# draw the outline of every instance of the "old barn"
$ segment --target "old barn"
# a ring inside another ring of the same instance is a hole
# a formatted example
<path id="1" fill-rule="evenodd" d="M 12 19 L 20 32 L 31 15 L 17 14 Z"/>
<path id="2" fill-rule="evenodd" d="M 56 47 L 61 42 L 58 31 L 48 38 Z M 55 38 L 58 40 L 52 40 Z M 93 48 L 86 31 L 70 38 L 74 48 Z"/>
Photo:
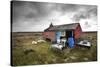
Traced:
<path id="1" fill-rule="evenodd" d="M 44 30 L 43 35 L 43 37 L 47 40 L 49 40 L 53 43 L 61 43 L 63 40 L 64 44 L 65 45 L 69 45 L 69 47 L 74 47 L 75 45 L 75 40 L 79 38 L 80 38 L 80 36 L 82 32 L 82 30 L 80 24 L 78 23 L 67 24 L 61 25 L 53 25 L 52 22 L 48 28 Z"/>

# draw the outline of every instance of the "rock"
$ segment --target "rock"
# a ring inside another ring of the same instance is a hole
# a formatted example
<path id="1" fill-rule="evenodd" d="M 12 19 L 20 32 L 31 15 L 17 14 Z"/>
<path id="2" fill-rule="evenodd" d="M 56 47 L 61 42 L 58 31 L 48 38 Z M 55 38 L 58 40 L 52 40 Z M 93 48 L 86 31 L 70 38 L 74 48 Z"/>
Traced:
<path id="1" fill-rule="evenodd" d="M 37 42 L 36 41 L 32 41 L 32 44 L 37 44 Z"/>
<path id="2" fill-rule="evenodd" d="M 76 59 L 76 57 L 72 56 L 69 57 L 72 59 Z"/>
<path id="3" fill-rule="evenodd" d="M 43 43 L 47 41 L 43 40 L 38 40 L 37 42 L 39 43 Z"/>
<path id="4" fill-rule="evenodd" d="M 88 60 L 88 58 L 84 58 L 84 60 Z"/>

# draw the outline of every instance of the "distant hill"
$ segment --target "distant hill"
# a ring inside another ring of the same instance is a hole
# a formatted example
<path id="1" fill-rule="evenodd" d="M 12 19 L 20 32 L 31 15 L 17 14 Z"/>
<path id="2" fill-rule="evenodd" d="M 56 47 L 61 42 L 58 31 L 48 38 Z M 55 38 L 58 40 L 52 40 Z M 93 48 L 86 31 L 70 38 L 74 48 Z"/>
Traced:
<path id="1" fill-rule="evenodd" d="M 12 36 L 31 36 L 35 35 L 42 36 L 42 32 L 12 32 Z"/>
<path id="2" fill-rule="evenodd" d="M 83 31 L 83 33 L 97 33 L 99 31 Z"/>

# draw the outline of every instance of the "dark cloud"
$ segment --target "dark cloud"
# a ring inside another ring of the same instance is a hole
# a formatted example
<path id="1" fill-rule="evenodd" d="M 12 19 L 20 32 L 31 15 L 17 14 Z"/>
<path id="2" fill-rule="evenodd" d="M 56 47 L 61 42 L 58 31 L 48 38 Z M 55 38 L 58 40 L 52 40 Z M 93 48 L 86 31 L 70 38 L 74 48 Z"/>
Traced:
<path id="1" fill-rule="evenodd" d="M 13 28 L 15 28 L 14 31 L 23 30 L 28 30 L 32 28 L 33 26 L 37 25 L 41 24 L 39 25 L 45 24 L 49 24 L 53 18 L 56 22 L 57 20 L 54 19 L 54 15 L 55 16 L 57 12 L 62 16 L 66 14 L 70 14 L 74 13 L 72 16 L 72 20 L 77 21 L 79 21 L 81 19 L 86 19 L 87 17 L 89 18 L 98 16 L 97 15 L 97 7 L 95 6 L 87 5 L 83 5 L 69 4 L 53 3 L 40 2 L 36 2 L 22 1 L 12 1 L 12 12 Z"/>
<path id="2" fill-rule="evenodd" d="M 72 18 L 74 21 L 80 21 L 82 19 L 93 18 L 91 17 L 95 18 L 93 17 L 97 18 L 97 6 L 86 6 L 90 8 L 88 8 L 84 7 L 86 8 L 82 7 L 85 9 L 83 11 L 79 11 L 74 14 Z"/>
<path id="3" fill-rule="evenodd" d="M 26 19 L 32 19 L 32 18 L 36 20 L 39 18 L 42 20 L 43 19 L 49 16 L 50 16 L 50 14 L 54 11 L 62 12 L 61 13 L 62 15 L 66 13 L 67 12 L 72 12 L 78 9 L 78 6 L 77 5 L 69 4 L 61 4 L 55 3 L 57 4 L 53 3 L 49 3 L 37 2 L 32 2 L 18 1 L 13 1 L 13 17 L 14 21 L 16 21 L 24 17 Z"/>
<path id="4" fill-rule="evenodd" d="M 67 12 L 73 12 L 78 10 L 79 8 L 79 6 L 78 5 L 70 4 L 56 4 L 56 10 L 62 12 L 62 14 L 65 14 Z"/>
<path id="5" fill-rule="evenodd" d="M 52 10 L 48 5 L 47 3 L 33 2 L 17 1 L 13 1 L 13 19 L 16 20 L 17 20 L 24 17 L 26 19 L 35 19 L 39 18 L 42 19 L 48 16 L 49 15 L 51 15 L 49 14 L 53 11 Z"/>

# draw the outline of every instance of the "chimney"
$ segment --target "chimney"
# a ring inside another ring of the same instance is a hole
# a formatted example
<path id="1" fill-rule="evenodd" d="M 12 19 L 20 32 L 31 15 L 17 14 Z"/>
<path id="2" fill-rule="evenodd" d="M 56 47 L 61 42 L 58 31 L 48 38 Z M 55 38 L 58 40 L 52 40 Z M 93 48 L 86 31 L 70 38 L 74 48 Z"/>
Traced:
<path id="1" fill-rule="evenodd" d="M 53 27 L 52 21 L 49 27 Z"/>

